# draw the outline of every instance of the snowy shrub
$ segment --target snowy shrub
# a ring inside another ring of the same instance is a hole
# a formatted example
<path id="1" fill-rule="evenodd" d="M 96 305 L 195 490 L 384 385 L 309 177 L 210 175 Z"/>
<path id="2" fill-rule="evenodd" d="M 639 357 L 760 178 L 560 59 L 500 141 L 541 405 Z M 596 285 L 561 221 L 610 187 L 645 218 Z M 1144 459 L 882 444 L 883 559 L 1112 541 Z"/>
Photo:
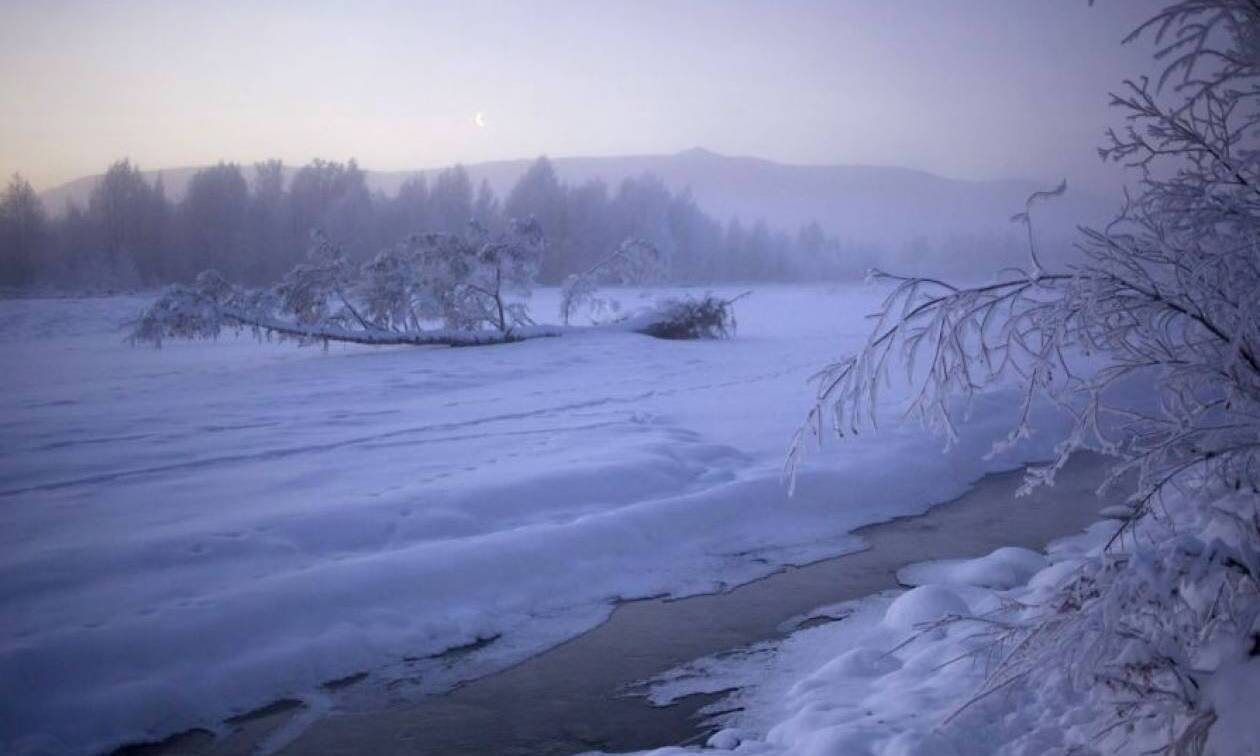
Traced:
<path id="1" fill-rule="evenodd" d="M 580 310 L 586 309 L 594 320 L 617 311 L 617 302 L 596 297 L 596 293 L 601 285 L 642 285 L 654 282 L 662 275 L 662 260 L 659 250 L 649 241 L 639 238 L 630 238 L 623 241 L 615 251 L 584 272 L 568 276 L 564 282 L 561 291 L 560 311 L 562 323 L 568 326 L 572 317 Z"/>
<path id="2" fill-rule="evenodd" d="M 1066 186 L 1033 195 L 1015 221 L 1029 225 L 1029 259 L 1026 269 L 1004 272 L 985 286 L 960 286 L 936 279 L 873 274 L 894 284 L 864 350 L 827 367 L 818 377 L 817 402 L 789 453 L 789 470 L 794 470 L 807 439 L 829 428 L 846 435 L 874 422 L 878 391 L 895 363 L 906 366 L 913 387 L 911 413 L 952 439 L 959 399 L 1009 377 L 1023 385 L 1023 417 L 1006 444 L 1028 435 L 1028 410 L 1034 401 L 1049 400 L 1074 417 L 1073 428 L 1050 465 L 1030 470 L 1028 484 L 1049 483 L 1072 452 L 1092 448 L 1117 458 L 1111 479 L 1135 480 L 1131 514 L 1105 554 L 1087 561 L 1051 602 L 996 631 L 992 675 L 980 697 L 1062 669 L 1081 690 L 1106 694 L 1114 719 L 1096 735 L 1102 739 L 1155 734 L 1166 752 L 1195 753 L 1227 741 L 1238 720 L 1213 728 L 1243 690 L 1260 688 L 1260 495 L 1260 150 L 1260 6 L 1248 0 L 1183 0 L 1159 12 L 1130 37 L 1152 33 L 1160 47 L 1161 76 L 1128 81 L 1112 101 L 1127 117 L 1129 128 L 1111 134 L 1101 156 L 1142 169 L 1141 189 L 1107 228 L 1084 231 L 1081 262 L 1055 271 L 1045 268 L 1031 232 L 1036 205 L 1066 191 Z M 1145 387 L 1151 402 L 1134 401 L 1123 387 Z"/>
<path id="3" fill-rule="evenodd" d="M 475 223 L 465 235 L 434 233 L 416 235 L 358 267 L 320 232 L 315 233 L 307 261 L 292 268 L 275 287 L 252 290 L 233 286 L 214 270 L 201 273 L 192 285 L 172 286 L 134 322 L 130 340 L 160 345 L 164 338 L 215 338 L 224 327 L 308 343 L 338 341 L 378 345 L 401 344 L 472 345 L 516 340 L 525 337 L 519 328 L 532 324 L 524 305 L 507 297 L 529 293 L 543 246 L 543 236 L 536 221 L 513 221 L 505 234 L 494 236 Z"/>
<path id="4" fill-rule="evenodd" d="M 744 294 L 727 301 L 708 294 L 701 298 L 673 299 L 664 300 L 648 313 L 635 319 L 633 330 L 658 338 L 676 340 L 726 338 L 734 334 L 736 326 L 733 305 Z"/>

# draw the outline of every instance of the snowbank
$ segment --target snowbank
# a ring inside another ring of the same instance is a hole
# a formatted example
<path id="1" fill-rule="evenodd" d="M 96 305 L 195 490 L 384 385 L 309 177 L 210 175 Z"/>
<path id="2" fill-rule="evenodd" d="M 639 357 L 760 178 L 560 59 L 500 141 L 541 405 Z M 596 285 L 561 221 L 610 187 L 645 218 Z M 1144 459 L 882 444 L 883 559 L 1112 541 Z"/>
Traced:
<path id="1" fill-rule="evenodd" d="M 1030 590 L 1025 585 L 1006 592 L 984 587 L 1011 550 L 1001 549 L 975 560 L 956 560 L 943 569 L 940 563 L 925 563 L 905 570 L 920 577 L 945 576 L 951 585 L 926 584 L 903 592 L 893 591 L 837 606 L 819 608 L 818 615 L 847 615 L 843 620 L 799 631 L 780 642 L 768 643 L 717 659 L 703 659 L 667 674 L 651 686 L 650 700 L 661 705 L 686 695 L 739 688 L 738 692 L 710 707 L 715 710 L 742 709 L 720 719 L 724 728 L 707 741 L 710 748 L 749 754 L 843 754 L 847 756 L 921 754 L 1049 753 L 1069 744 L 1060 723 L 1036 721 L 1048 709 L 1028 706 L 1029 700 L 996 697 L 969 707 L 951 724 L 943 724 L 964 706 L 984 679 L 983 622 L 1006 600 L 1018 600 Z M 1061 559 L 1096 546 L 1111 534 L 1097 527 L 1088 534 L 1060 542 L 1055 548 Z M 678 756 L 691 750 L 670 747 L 651 752 L 657 756 Z M 978 617 L 978 621 L 941 622 L 948 618 Z"/>
<path id="2" fill-rule="evenodd" d="M 737 690 L 707 707 L 722 728 L 708 740 L 706 749 L 762 756 L 828 754 L 871 756 L 1006 754 L 1136 754 L 1161 752 L 1168 743 L 1168 730 L 1157 726 L 1115 727 L 1113 696 L 1101 686 L 1079 685 L 1068 669 L 1037 668 L 986 695 L 982 686 L 993 666 L 1012 649 L 996 642 L 1000 628 L 1045 617 L 1045 601 L 1088 559 L 1099 557 L 1119 525 L 1102 521 L 1084 533 L 1052 543 L 1046 556 L 1023 549 L 1001 548 L 981 558 L 922 563 L 901 570 L 900 578 L 918 586 L 817 610 L 817 616 L 843 616 L 842 620 L 796 632 L 780 642 L 761 644 L 738 653 L 698 660 L 650 681 L 649 700 L 661 706 L 687 695 Z M 1255 718 L 1255 701 L 1260 692 L 1260 662 L 1236 649 L 1199 660 L 1206 704 L 1213 712 L 1206 753 L 1227 756 L 1260 754 L 1260 725 Z M 655 756 L 679 756 L 705 749 L 664 748 L 649 752 Z M 1217 522 L 1226 522 L 1232 515 L 1220 505 Z M 1196 530 L 1212 534 L 1213 525 Z"/>
<path id="3" fill-rule="evenodd" d="M 898 571 L 897 578 L 900 583 L 911 586 L 923 586 L 935 584 L 958 584 L 1000 589 L 1014 588 L 1027 582 L 1030 578 L 1048 565 L 1048 561 L 1043 555 L 1028 549 L 1013 547 L 1005 547 L 996 550 L 984 558 L 970 559 L 941 560 L 910 565 Z"/>

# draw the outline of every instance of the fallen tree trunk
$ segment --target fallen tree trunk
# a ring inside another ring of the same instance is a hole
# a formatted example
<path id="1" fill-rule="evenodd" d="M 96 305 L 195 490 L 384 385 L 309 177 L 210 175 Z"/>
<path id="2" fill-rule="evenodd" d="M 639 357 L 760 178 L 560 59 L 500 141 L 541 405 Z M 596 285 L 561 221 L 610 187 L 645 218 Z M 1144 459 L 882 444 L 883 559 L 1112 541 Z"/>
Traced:
<path id="1" fill-rule="evenodd" d="M 424 331 L 393 331 L 385 329 L 356 330 L 325 326 L 311 327 L 224 310 L 220 316 L 233 327 L 245 328 L 306 342 L 339 342 L 375 346 L 443 346 L 460 347 L 512 343 L 534 338 L 560 336 L 561 330 L 535 326 L 528 326 L 509 329 L 504 331 L 494 330 L 463 331 L 450 329 L 436 329 Z"/>
<path id="2" fill-rule="evenodd" d="M 225 328 L 234 331 L 248 330 L 260 339 L 277 338 L 305 344 L 338 342 L 374 346 L 440 346 L 463 347 L 512 343 L 534 338 L 551 337 L 592 328 L 635 332 L 666 339 L 714 339 L 732 336 L 735 326 L 732 304 L 742 296 L 729 300 L 712 297 L 664 300 L 645 312 L 611 325 L 582 328 L 540 326 L 526 323 L 499 329 L 477 328 L 421 328 L 418 321 L 408 328 L 393 327 L 363 315 L 338 289 L 333 291 L 341 307 L 331 309 L 322 307 L 286 308 L 273 290 L 245 290 L 230 286 L 214 274 L 204 274 L 191 286 L 172 286 L 131 324 L 130 342 L 161 346 L 166 338 L 216 339 Z"/>

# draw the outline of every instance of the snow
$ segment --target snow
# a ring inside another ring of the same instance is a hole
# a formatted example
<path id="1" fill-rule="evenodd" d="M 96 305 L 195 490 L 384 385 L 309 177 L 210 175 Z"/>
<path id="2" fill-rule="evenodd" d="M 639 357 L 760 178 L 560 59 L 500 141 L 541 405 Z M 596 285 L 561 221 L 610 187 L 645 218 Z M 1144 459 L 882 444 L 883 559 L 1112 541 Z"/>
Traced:
<path id="1" fill-rule="evenodd" d="M 1089 556 L 1098 556 L 1120 525 L 1103 520 L 1081 533 L 1052 543 L 1044 554 L 1004 547 L 977 559 L 919 563 L 900 572 L 921 585 L 815 610 L 815 616 L 841 616 L 839 621 L 799 630 L 784 639 L 694 661 L 648 682 L 648 700 L 662 706 L 693 693 L 728 693 L 705 709 L 721 728 L 706 743 L 709 749 L 754 755 L 844 754 L 848 756 L 898 756 L 904 754 L 1000 754 L 1014 756 L 1158 752 L 1168 743 L 1166 728 L 1113 728 L 1109 716 L 1114 707 L 1103 686 L 1080 688 L 1065 670 L 1042 669 L 1038 675 L 985 696 L 979 693 L 994 660 L 991 627 L 1036 617 L 1042 601 Z M 1204 753 L 1235 756 L 1260 753 L 1260 727 L 1255 718 L 1255 702 L 1260 695 L 1260 661 L 1249 648 L 1230 646 L 1213 658 L 1198 659 L 1212 721 Z M 649 752 L 653 756 L 681 756 L 698 750 L 669 747 Z M 1229 496 L 1215 503 L 1219 511 L 1230 509 Z"/>
<path id="2" fill-rule="evenodd" d="M 710 706 L 710 710 L 740 710 L 719 718 L 727 735 L 709 743 L 712 748 L 744 754 L 844 754 L 848 756 L 897 756 L 903 754 L 1060 753 L 1089 741 L 1056 716 L 1068 703 L 1049 692 L 1041 702 L 1021 695 L 997 696 L 968 705 L 984 677 L 984 636 L 977 632 L 983 626 L 966 618 L 991 616 L 1004 600 L 1028 599 L 1033 588 L 1026 582 L 1010 590 L 974 587 L 955 580 L 959 574 L 981 575 L 1010 558 L 1014 550 L 1005 547 L 978 559 L 954 561 L 944 570 L 939 562 L 911 566 L 910 571 L 925 579 L 933 575 L 949 579 L 952 585 L 927 584 L 904 591 L 892 591 L 816 611 L 820 615 L 845 615 L 841 621 L 797 631 L 781 641 L 760 644 L 737 653 L 697 661 L 659 677 L 650 688 L 650 699 L 659 706 L 695 692 L 738 691 Z M 1115 527 L 1108 531 L 1097 528 L 1055 544 L 1051 552 L 1066 560 L 1103 543 Z M 650 752 L 656 756 L 679 756 L 690 751 L 676 747 Z M 1056 562 L 1035 573 L 1040 577 L 1056 571 Z M 964 618 L 956 622 L 936 622 L 949 616 Z"/>
<path id="3" fill-rule="evenodd" d="M 209 343 L 169 343 L 160 350 L 125 346 L 117 324 L 143 307 L 144 298 L 0 301 L 0 345 L 7 358 L 0 382 L 0 753 L 91 752 L 222 720 L 284 697 L 319 700 L 321 683 L 366 671 L 380 695 L 438 690 L 517 661 L 601 623 L 617 599 L 713 591 L 797 563 L 858 550 L 857 526 L 918 512 L 962 493 L 979 475 L 1047 454 L 1053 438 L 1035 439 L 1016 456 L 982 457 L 1009 426 L 1014 404 L 996 393 L 979 397 L 961 443 L 949 451 L 912 424 L 886 424 L 859 444 L 831 444 L 807 459 L 792 500 L 781 481 L 784 450 L 810 402 L 806 379 L 826 360 L 861 343 L 878 291 L 849 287 L 761 287 L 737 305 L 739 336 L 729 341 L 671 342 L 612 330 L 468 349 L 333 347 L 327 350 L 228 338 Z M 848 660 L 800 700 L 815 700 L 833 685 L 921 674 L 912 663 L 891 672 L 868 654 Z M 877 650 L 890 639 L 878 597 L 837 627 Z M 939 686 L 916 678 L 917 692 L 894 707 L 905 712 L 936 700 Z M 544 290 L 531 305 L 536 319 L 554 321 L 558 294 Z M 449 659 L 436 654 L 480 641 L 476 650 Z M 966 589 L 950 587 L 963 602 L 976 608 Z M 651 301 L 622 291 L 631 306 Z"/>
<path id="4" fill-rule="evenodd" d="M 909 630 L 941 619 L 970 615 L 970 609 L 959 595 L 947 587 L 936 585 L 924 585 L 912 589 L 897 597 L 889 606 L 883 618 L 884 624 L 893 629 Z"/>
<path id="5" fill-rule="evenodd" d="M 1134 514 L 1132 507 L 1125 505 L 1112 505 L 1103 508 L 1100 512 L 1102 516 L 1110 519 L 1123 520 L 1127 520 L 1132 518 Z"/>
<path id="6" fill-rule="evenodd" d="M 1024 584 L 1035 574 L 1049 564 L 1044 556 L 1031 550 L 1017 547 L 1003 547 L 980 559 L 956 560 L 941 560 L 910 565 L 898 571 L 897 578 L 900 583 L 911 586 L 928 586 L 932 584 L 956 584 L 1005 589 Z"/>
<path id="7" fill-rule="evenodd" d="M 1208 695 L 1216 717 L 1205 748 L 1205 753 L 1229 754 L 1237 756 L 1254 756 L 1260 753 L 1260 728 L 1256 721 L 1256 704 L 1260 697 L 1260 657 L 1247 658 L 1240 654 L 1210 681 Z"/>

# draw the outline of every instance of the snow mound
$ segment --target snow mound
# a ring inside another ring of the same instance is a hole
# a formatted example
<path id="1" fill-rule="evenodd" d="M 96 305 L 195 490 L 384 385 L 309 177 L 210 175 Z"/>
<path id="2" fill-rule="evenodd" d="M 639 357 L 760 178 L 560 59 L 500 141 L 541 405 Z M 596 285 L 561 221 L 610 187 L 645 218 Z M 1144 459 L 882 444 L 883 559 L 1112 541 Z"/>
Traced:
<path id="1" fill-rule="evenodd" d="M 1062 561 L 1057 561 L 1046 568 L 1038 572 L 1030 578 L 1027 584 L 1028 589 L 1033 592 L 1050 592 L 1056 590 L 1063 582 L 1071 577 L 1081 566 L 1082 560 L 1078 558 L 1069 558 Z"/>
<path id="2" fill-rule="evenodd" d="M 726 728 L 716 733 L 709 738 L 707 742 L 707 747 L 718 750 L 733 750 L 739 746 L 743 738 L 742 731 L 737 728 Z"/>
<path id="3" fill-rule="evenodd" d="M 1123 520 L 1128 520 L 1133 518 L 1135 511 L 1131 506 L 1121 504 L 1104 507 L 1100 512 L 1100 516 L 1108 519 Z"/>
<path id="4" fill-rule="evenodd" d="M 895 599 L 888 608 L 883 621 L 886 626 L 898 629 L 911 630 L 921 625 L 953 615 L 958 616 L 968 616 L 971 612 L 966 602 L 955 592 L 949 588 L 939 585 L 926 585 L 912 589 Z"/>
<path id="5" fill-rule="evenodd" d="M 856 648 L 842 654 L 819 670 L 816 676 L 823 677 L 874 677 L 895 671 L 902 666 L 900 660 L 886 652 L 873 648 Z"/>
<path id="6" fill-rule="evenodd" d="M 951 559 L 916 563 L 903 568 L 897 572 L 897 578 L 902 584 L 912 586 L 923 586 L 931 584 L 966 585 L 997 589 L 1008 589 L 1024 584 L 1035 574 L 1050 564 L 1044 555 L 1031 550 L 1017 547 L 1002 547 L 978 559 Z"/>
<path id="7" fill-rule="evenodd" d="M 823 665 L 818 671 L 810 675 L 792 687 L 788 694 L 790 699 L 798 699 L 808 696 L 816 690 L 844 683 L 855 678 L 859 679 L 880 677 L 897 671 L 903 665 L 900 659 L 886 651 L 871 647 L 858 647 L 850 650 Z"/>
<path id="8" fill-rule="evenodd" d="M 1055 541 L 1047 549 L 1048 558 L 1022 549 L 1001 549 L 981 559 L 916 565 L 920 577 L 945 580 L 984 566 L 1004 565 L 1026 571 L 1048 561 L 1022 584 L 1008 588 L 930 584 L 899 593 L 882 593 L 842 605 L 844 619 L 798 631 L 780 641 L 758 645 L 755 654 L 733 655 L 687 665 L 688 677 L 661 675 L 671 701 L 696 692 L 734 688 L 738 691 L 711 705 L 718 726 L 740 730 L 732 751 L 749 756 L 798 756 L 802 754 L 852 754 L 864 756 L 944 756 L 1112 753 L 1130 756 L 1167 750 L 1166 728 L 1115 728 L 1115 700 L 1107 690 L 1081 684 L 1063 669 L 1042 665 L 1026 680 L 1001 688 L 998 695 L 983 695 L 995 627 L 1039 620 L 1052 593 L 1104 552 L 1118 525 L 1107 519 L 1077 535 Z M 1212 717 L 1203 752 L 1228 756 L 1260 756 L 1260 726 L 1255 715 L 1255 702 L 1260 695 L 1260 665 L 1249 634 L 1242 642 L 1210 647 L 1202 657 L 1203 705 Z M 1212 511 L 1237 524 L 1252 521 L 1238 516 L 1231 495 L 1213 502 Z M 908 637 L 905 630 L 952 613 L 963 617 Z M 1191 607 L 1215 600 L 1216 593 L 1199 591 L 1184 597 Z M 654 756 L 688 756 L 694 749 L 668 748 L 652 752 Z M 1213 542 L 1230 543 L 1223 524 Z M 1256 508 L 1254 495 L 1235 506 Z"/>
<path id="9" fill-rule="evenodd" d="M 1256 703 L 1260 698 L 1260 658 L 1254 657 L 1246 660 L 1239 658 L 1231 659 L 1232 664 L 1224 665 L 1212 678 L 1208 687 L 1208 697 L 1217 716 L 1204 752 L 1226 756 L 1260 756 L 1260 728 L 1256 721 Z"/>

